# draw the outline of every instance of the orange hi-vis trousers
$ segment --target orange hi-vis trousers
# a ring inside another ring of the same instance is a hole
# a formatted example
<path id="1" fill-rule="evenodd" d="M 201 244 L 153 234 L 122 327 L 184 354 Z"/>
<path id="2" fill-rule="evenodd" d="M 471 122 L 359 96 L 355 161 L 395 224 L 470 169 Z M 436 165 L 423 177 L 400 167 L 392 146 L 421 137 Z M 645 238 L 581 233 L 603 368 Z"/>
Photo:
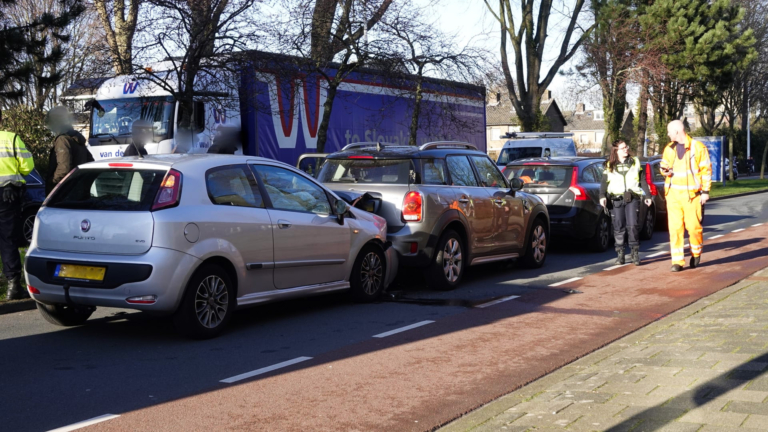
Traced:
<path id="1" fill-rule="evenodd" d="M 685 230 L 688 230 L 691 252 L 692 257 L 700 256 L 702 252 L 703 242 L 703 229 L 701 224 L 702 216 L 702 207 L 700 201 L 700 195 L 690 199 L 688 191 L 681 189 L 671 189 L 666 197 L 667 205 L 668 225 L 670 237 L 671 258 L 672 264 L 685 265 L 684 254 L 684 240 Z"/>

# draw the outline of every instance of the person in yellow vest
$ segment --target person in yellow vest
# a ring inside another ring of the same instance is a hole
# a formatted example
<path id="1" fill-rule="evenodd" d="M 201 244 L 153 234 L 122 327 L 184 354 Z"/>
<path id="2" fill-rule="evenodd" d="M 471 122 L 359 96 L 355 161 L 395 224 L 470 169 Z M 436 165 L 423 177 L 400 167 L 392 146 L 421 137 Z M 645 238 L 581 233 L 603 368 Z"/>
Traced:
<path id="1" fill-rule="evenodd" d="M 21 275 L 22 267 L 19 249 L 20 232 L 21 228 L 21 203 L 25 181 L 24 176 L 30 173 L 34 167 L 33 157 L 19 136 L 15 133 L 0 130 L 0 258 L 3 264 L 3 273 L 8 282 L 8 289 L 5 297 L 9 300 L 15 300 L 28 297 L 28 293 L 21 285 Z M 0 129 L 3 127 L 2 114 L 0 110 Z"/>
<path id="2" fill-rule="evenodd" d="M 641 200 L 645 199 L 646 206 L 651 206 L 650 193 L 647 185 L 644 181 L 643 167 L 638 158 L 631 156 L 629 148 L 625 141 L 617 140 L 612 145 L 611 152 L 602 177 L 600 192 L 600 202 L 603 207 L 607 206 L 609 199 L 612 204 L 611 212 L 614 231 L 615 246 L 617 254 L 616 264 L 625 264 L 625 237 L 629 237 L 628 241 L 631 251 L 631 259 L 635 266 L 640 265 L 639 246 L 639 212 L 641 208 Z"/>
<path id="3" fill-rule="evenodd" d="M 685 264 L 684 241 L 685 230 L 688 231 L 691 252 L 690 267 L 695 268 L 699 265 L 703 248 L 702 207 L 709 199 L 712 168 L 708 150 L 704 144 L 691 138 L 685 131 L 683 122 L 676 120 L 668 124 L 668 135 L 671 141 L 664 150 L 660 164 L 662 173 L 666 176 L 665 185 L 672 265 L 671 272 L 680 272 Z"/>

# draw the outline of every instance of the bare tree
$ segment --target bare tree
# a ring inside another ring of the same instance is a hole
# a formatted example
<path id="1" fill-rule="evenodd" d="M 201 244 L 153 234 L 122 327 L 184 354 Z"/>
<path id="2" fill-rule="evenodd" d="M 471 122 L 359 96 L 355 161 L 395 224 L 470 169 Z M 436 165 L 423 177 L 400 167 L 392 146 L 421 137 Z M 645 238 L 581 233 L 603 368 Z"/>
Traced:
<path id="1" fill-rule="evenodd" d="M 393 42 L 389 44 L 391 51 L 385 54 L 402 67 L 393 69 L 409 72 L 401 80 L 406 90 L 402 96 L 407 97 L 413 101 L 413 106 L 409 128 L 409 145 L 417 145 L 417 136 L 423 116 L 427 122 L 434 121 L 457 131 L 471 126 L 455 117 L 452 121 L 440 121 L 437 117 L 451 116 L 453 105 L 448 98 L 429 91 L 425 84 L 426 77 L 434 77 L 462 81 L 467 83 L 481 81 L 485 71 L 484 60 L 490 56 L 487 52 L 469 44 L 459 47 L 456 34 L 447 34 L 437 29 L 435 23 L 425 21 L 423 9 L 406 8 L 395 10 L 381 21 L 381 32 Z M 433 97 L 436 102 L 434 112 L 423 112 L 423 101 L 425 93 Z"/>
<path id="2" fill-rule="evenodd" d="M 578 23 L 582 16 L 585 0 L 575 0 L 572 8 L 569 13 L 568 22 L 558 52 L 551 66 L 542 79 L 542 68 L 545 54 L 549 54 L 546 43 L 550 30 L 550 21 L 553 11 L 553 0 L 520 0 L 520 11 L 514 11 L 512 0 L 498 0 L 498 7 L 493 7 L 490 0 L 484 0 L 485 4 L 499 23 L 501 32 L 500 48 L 502 68 L 506 80 L 509 96 L 524 131 L 532 131 L 538 128 L 538 124 L 542 118 L 540 107 L 542 96 L 561 67 L 572 58 L 589 35 L 595 25 L 589 27 L 578 35 Z M 511 42 L 514 54 L 515 77 L 513 79 L 507 47 L 508 40 Z M 534 23 L 534 13 L 539 14 Z M 518 13 L 521 22 L 516 23 Z M 575 43 L 570 42 L 575 37 Z"/>
<path id="3" fill-rule="evenodd" d="M 140 7 L 144 0 L 123 0 L 93 0 L 93 4 L 99 15 L 111 54 L 114 73 L 118 75 L 125 75 L 133 72 L 133 46 L 134 36 L 137 30 L 137 25 Z"/>

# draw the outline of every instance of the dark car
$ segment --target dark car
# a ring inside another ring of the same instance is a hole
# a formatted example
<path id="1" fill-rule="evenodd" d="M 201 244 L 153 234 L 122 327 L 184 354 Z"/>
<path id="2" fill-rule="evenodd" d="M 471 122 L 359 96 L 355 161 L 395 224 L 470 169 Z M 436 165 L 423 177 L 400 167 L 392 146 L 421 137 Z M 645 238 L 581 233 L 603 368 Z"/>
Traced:
<path id="1" fill-rule="evenodd" d="M 37 170 L 33 168 L 33 171 L 25 177 L 26 183 L 26 190 L 22 200 L 22 229 L 23 239 L 27 244 L 31 241 L 34 230 L 34 226 L 36 215 L 46 197 L 45 192 L 45 184 L 43 178 Z"/>
<path id="2" fill-rule="evenodd" d="M 569 238 L 588 241 L 590 249 L 600 252 L 607 250 L 613 240 L 611 220 L 599 202 L 599 192 L 605 159 L 585 157 L 562 157 L 558 158 L 535 158 L 519 160 L 509 164 L 503 172 L 508 179 L 519 178 L 525 183 L 524 191 L 539 196 L 545 203 L 549 212 L 552 237 Z M 640 211 L 641 239 L 648 239 L 652 236 L 655 222 L 655 213 L 649 213 L 647 207 L 643 204 Z"/>
<path id="3" fill-rule="evenodd" d="M 311 176 L 316 178 L 320 170 L 328 155 L 328 153 L 307 153 L 300 156 L 297 163 L 297 168 Z"/>

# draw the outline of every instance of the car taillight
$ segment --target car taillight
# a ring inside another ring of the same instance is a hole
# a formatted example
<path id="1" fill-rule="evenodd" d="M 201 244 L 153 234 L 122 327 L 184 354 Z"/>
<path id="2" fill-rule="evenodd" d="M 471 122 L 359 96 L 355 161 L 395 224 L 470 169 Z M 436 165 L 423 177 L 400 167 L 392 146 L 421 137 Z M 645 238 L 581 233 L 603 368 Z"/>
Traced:
<path id="1" fill-rule="evenodd" d="M 423 198 L 421 192 L 411 191 L 405 195 L 402 208 L 402 219 L 407 222 L 419 222 L 422 220 L 423 204 Z"/>
<path id="2" fill-rule="evenodd" d="M 131 163 L 109 163 L 108 165 L 109 167 L 124 168 L 129 168 L 133 167 L 133 164 Z"/>
<path id="3" fill-rule="evenodd" d="M 651 171 L 651 167 L 650 164 L 646 164 L 646 168 L 645 172 L 647 185 L 648 185 L 651 195 L 655 196 L 658 195 L 658 191 L 656 186 L 653 182 Z"/>
<path id="4" fill-rule="evenodd" d="M 153 211 L 171 207 L 178 205 L 180 197 L 182 176 L 180 172 L 173 169 L 170 169 L 163 180 L 159 189 L 153 205 L 151 209 Z"/>
<path id="5" fill-rule="evenodd" d="M 30 285 L 28 285 L 28 291 L 32 294 L 40 294 L 40 291 L 36 288 Z"/>
<path id="6" fill-rule="evenodd" d="M 75 167 L 52 189 L 51 193 L 47 196 L 42 205 L 43 207 L 47 206 L 47 204 L 50 200 L 55 194 L 55 192 L 59 189 L 61 185 L 67 181 L 67 179 L 79 168 Z"/>
<path id="7" fill-rule="evenodd" d="M 574 195 L 576 201 L 584 201 L 588 199 L 587 192 L 583 187 L 578 184 L 578 167 L 574 167 L 573 169 L 571 183 L 569 189 Z"/>

